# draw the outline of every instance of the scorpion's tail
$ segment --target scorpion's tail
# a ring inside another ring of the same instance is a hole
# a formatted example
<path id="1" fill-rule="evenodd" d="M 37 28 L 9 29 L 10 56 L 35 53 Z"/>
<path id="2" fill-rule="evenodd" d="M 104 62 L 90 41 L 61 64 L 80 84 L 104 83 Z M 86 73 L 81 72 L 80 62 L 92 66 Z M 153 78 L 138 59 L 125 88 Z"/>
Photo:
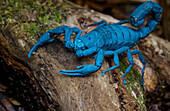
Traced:
<path id="1" fill-rule="evenodd" d="M 139 32 L 141 32 L 141 38 L 144 38 L 145 37 L 154 30 L 159 23 L 160 19 L 161 21 L 162 13 L 162 9 L 159 4 L 156 3 L 151 1 L 147 1 L 149 2 L 146 2 L 141 5 L 131 14 L 130 19 L 130 24 L 131 22 L 132 26 L 137 27 L 141 26 L 144 22 L 145 20 L 145 16 L 146 16 L 151 12 L 152 16 L 151 20 L 150 18 L 149 20 L 145 26 L 141 28 L 138 29 Z"/>

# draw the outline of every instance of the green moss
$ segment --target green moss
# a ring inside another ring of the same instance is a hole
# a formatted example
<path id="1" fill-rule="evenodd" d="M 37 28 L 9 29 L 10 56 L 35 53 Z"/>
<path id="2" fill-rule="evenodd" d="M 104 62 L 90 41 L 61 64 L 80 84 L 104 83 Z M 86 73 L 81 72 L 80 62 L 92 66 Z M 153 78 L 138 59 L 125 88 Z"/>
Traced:
<path id="1" fill-rule="evenodd" d="M 162 88 L 166 88 L 166 86 L 164 85 L 162 85 Z"/>
<path id="2" fill-rule="evenodd" d="M 4 22 L 3 21 L 3 19 L 0 15 L 0 23 Z"/>
<path id="3" fill-rule="evenodd" d="M 26 34 L 24 35 L 28 36 L 34 40 L 37 36 L 38 38 L 38 33 L 42 34 L 50 29 L 55 28 L 58 24 L 62 23 L 62 20 L 66 18 L 66 16 L 65 11 L 68 9 L 66 4 L 62 3 L 55 4 L 55 2 L 47 1 L 43 1 L 43 2 L 40 0 L 35 1 L 33 0 L 23 0 L 25 1 L 19 0 L 4 0 L 4 1 L 0 3 L 2 7 L 0 7 L 0 24 L 5 28 L 7 28 L 9 24 L 13 24 L 14 28 L 14 33 L 17 34 L 21 35 Z M 36 21 L 26 21 L 21 17 L 24 17 L 31 16 L 34 11 L 36 11 Z M 31 15 L 23 15 L 21 12 L 23 9 L 27 11 Z M 23 34 L 18 34 L 21 33 Z"/>
<path id="4" fill-rule="evenodd" d="M 27 24 L 29 23 L 25 23 L 21 25 L 23 25 L 24 33 L 25 31 L 27 35 L 33 40 L 38 36 L 36 35 L 39 29 L 36 23 L 31 23 Z"/>
<path id="5" fill-rule="evenodd" d="M 139 106 L 140 106 L 141 110 L 145 110 L 144 106 L 145 107 L 145 105 L 144 105 L 145 101 L 143 95 L 144 95 L 143 88 L 140 81 L 141 80 L 141 76 L 140 72 L 137 71 L 132 67 L 128 74 L 127 74 L 125 78 L 126 78 L 126 80 L 127 84 L 125 86 L 126 88 L 131 94 L 138 102 Z M 129 67 L 129 65 L 125 59 L 120 59 L 120 62 L 119 73 L 123 75 L 128 67 Z"/>

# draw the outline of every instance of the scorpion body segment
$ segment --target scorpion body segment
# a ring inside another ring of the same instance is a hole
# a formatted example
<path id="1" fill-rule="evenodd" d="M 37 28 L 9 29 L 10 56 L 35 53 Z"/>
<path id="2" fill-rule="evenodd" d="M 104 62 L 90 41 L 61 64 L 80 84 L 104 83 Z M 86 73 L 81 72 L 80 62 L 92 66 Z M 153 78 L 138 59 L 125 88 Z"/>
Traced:
<path id="1" fill-rule="evenodd" d="M 76 27 L 71 28 L 67 26 L 63 26 L 50 30 L 41 36 L 37 43 L 34 46 L 30 51 L 28 57 L 29 58 L 35 49 L 40 45 L 54 41 L 54 38 L 50 39 L 51 36 L 60 34 L 65 32 L 65 38 L 64 42 L 65 46 L 66 47 L 70 49 L 74 49 L 78 57 L 88 56 L 92 54 L 97 54 L 93 57 L 95 57 L 95 65 L 91 64 L 87 65 L 82 65 L 77 67 L 77 70 L 65 71 L 67 70 L 60 70 L 61 74 L 74 76 L 79 75 L 84 75 L 98 71 L 101 68 L 104 58 L 105 55 L 114 55 L 113 59 L 116 65 L 104 71 L 103 72 L 102 77 L 107 72 L 116 68 L 119 67 L 119 59 L 118 54 L 127 51 L 127 54 L 128 60 L 130 64 L 129 66 L 122 77 L 125 84 L 126 84 L 126 82 L 124 78 L 126 75 L 130 70 L 134 64 L 132 55 L 138 54 L 139 58 L 143 65 L 142 71 L 141 82 L 144 86 L 143 78 L 144 74 L 144 71 L 146 64 L 145 60 L 142 54 L 139 50 L 130 50 L 130 48 L 134 47 L 139 41 L 140 39 L 144 38 L 154 30 L 159 23 L 161 19 L 162 9 L 158 4 L 154 2 L 149 1 L 142 4 L 131 14 L 130 19 L 131 20 L 126 20 L 118 22 L 118 23 L 107 25 L 106 21 L 95 22 L 95 23 L 88 25 L 89 26 L 85 25 L 87 27 L 93 26 L 94 25 L 98 25 L 95 29 L 86 34 L 82 36 L 81 35 L 82 31 Z M 148 21 L 146 25 L 140 28 L 136 29 L 131 28 L 126 26 L 123 26 L 122 24 L 130 22 L 133 26 L 137 27 L 141 25 L 142 25 L 145 20 L 145 16 L 147 16 L 151 11 L 152 17 Z M 70 37 L 73 32 L 76 32 L 77 34 L 74 42 L 71 42 Z"/>
<path id="2" fill-rule="evenodd" d="M 139 34 L 140 36 L 139 32 L 137 32 L 130 28 L 125 26 L 120 25 L 116 25 L 112 24 L 111 25 L 107 25 L 99 28 L 95 30 L 98 36 L 97 40 L 101 42 L 97 42 L 100 43 L 102 42 L 100 41 L 103 41 L 102 44 L 103 42 L 102 46 L 100 44 L 100 46 L 102 49 L 107 50 L 115 50 L 120 48 L 124 46 L 132 47 L 136 45 L 139 41 Z"/>

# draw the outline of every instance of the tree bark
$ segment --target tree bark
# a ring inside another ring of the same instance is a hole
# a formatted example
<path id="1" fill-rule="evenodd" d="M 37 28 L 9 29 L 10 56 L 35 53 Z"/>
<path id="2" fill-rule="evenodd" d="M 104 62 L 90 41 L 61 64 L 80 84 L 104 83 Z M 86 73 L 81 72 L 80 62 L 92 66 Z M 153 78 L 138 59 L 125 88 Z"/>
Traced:
<path id="1" fill-rule="evenodd" d="M 80 58 L 77 58 L 74 52 L 69 50 L 62 44 L 64 35 L 60 35 L 54 42 L 44 45 L 38 48 L 32 55 L 30 59 L 27 58 L 28 53 L 38 39 L 33 40 L 27 36 L 28 38 L 24 38 L 25 35 L 18 35 L 14 33 L 14 24 L 9 24 L 6 29 L 1 25 L 0 32 L 0 48 L 1 56 L 5 61 L 8 65 L 13 67 L 13 69 L 23 71 L 32 81 L 36 83 L 36 89 L 43 93 L 42 97 L 46 97 L 48 101 L 49 110 L 78 111 L 85 111 L 89 110 L 100 111 L 108 110 L 106 111 L 129 110 L 129 111 L 136 110 L 145 110 L 146 108 L 145 104 L 138 102 L 138 98 L 134 96 L 138 96 L 141 92 L 142 97 L 140 98 L 144 99 L 143 89 L 138 89 L 135 85 L 129 92 L 123 82 L 121 76 L 121 70 L 117 69 L 116 70 L 107 72 L 104 77 L 101 77 L 102 72 L 107 69 L 114 65 L 111 57 L 106 57 L 103 64 L 101 69 L 96 72 L 82 77 L 80 76 L 73 77 L 71 76 L 64 76 L 59 73 L 60 70 L 75 70 L 77 66 L 82 65 L 95 64 L 94 58 L 92 56 Z M 157 54 L 153 53 L 156 49 L 154 48 L 152 43 L 149 44 L 150 38 L 143 40 L 144 42 L 139 43 L 140 48 L 144 54 L 147 61 L 147 66 L 145 78 L 145 83 L 144 90 L 153 91 L 155 87 L 159 84 L 158 79 L 158 74 L 163 74 L 166 78 L 169 68 L 163 66 L 166 64 L 169 67 L 169 62 L 163 59 L 159 54 L 160 49 Z M 69 4 L 66 4 L 72 7 L 66 12 L 67 18 L 66 22 L 64 19 L 62 24 L 55 26 L 67 25 L 71 27 L 77 27 L 83 31 L 87 31 L 87 29 L 83 27 L 83 23 L 88 23 L 100 21 L 105 20 L 109 23 L 114 23 L 118 21 L 110 16 L 104 15 L 94 11 L 76 7 Z M 141 64 L 135 55 L 134 58 L 135 62 L 139 64 L 139 67 L 135 66 L 134 70 L 141 70 L 140 65 Z M 154 67 L 159 68 L 159 73 Z M 161 58 L 162 62 L 157 64 Z M 152 52 L 149 47 L 153 47 Z M 153 63 L 148 63 L 148 60 L 152 62 Z M 154 57 L 152 59 L 151 53 Z M 130 84 L 131 80 L 127 82 Z M 136 90 L 134 92 L 130 92 L 130 91 Z M 152 36 L 151 39 L 155 40 Z M 139 84 L 140 88 L 143 87 Z M 54 107 L 57 105 L 60 107 Z M 74 39 L 74 36 L 71 37 Z M 165 52 L 160 53 L 161 54 Z"/>

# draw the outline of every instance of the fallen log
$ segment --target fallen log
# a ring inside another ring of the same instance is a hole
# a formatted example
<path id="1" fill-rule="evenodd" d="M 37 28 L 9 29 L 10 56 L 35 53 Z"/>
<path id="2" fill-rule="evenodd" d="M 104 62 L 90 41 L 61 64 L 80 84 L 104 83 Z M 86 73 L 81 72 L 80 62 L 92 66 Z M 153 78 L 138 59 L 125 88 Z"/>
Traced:
<path id="1" fill-rule="evenodd" d="M 121 76 L 123 72 L 128 66 L 127 59 L 120 58 L 122 63 L 120 67 L 113 71 L 107 72 L 104 77 L 101 77 L 102 72 L 110 67 L 114 65 L 111 57 L 106 57 L 102 66 L 100 70 L 92 74 L 83 77 L 79 77 L 64 76 L 59 73 L 60 70 L 74 70 L 77 66 L 81 65 L 94 64 L 94 59 L 92 56 L 81 58 L 77 58 L 74 52 L 66 49 L 62 43 L 64 35 L 57 36 L 54 42 L 45 45 L 38 48 L 32 55 L 30 59 L 28 59 L 28 53 L 33 46 L 41 35 L 50 28 L 57 27 L 63 25 L 67 25 L 71 27 L 77 27 L 85 32 L 90 29 L 83 28 L 83 23 L 90 24 L 88 23 L 104 20 L 110 23 L 114 23 L 119 21 L 109 16 L 99 13 L 92 10 L 85 9 L 74 5 L 67 2 L 61 2 L 61 1 L 57 3 L 60 4 L 57 9 L 62 11 L 62 15 L 55 15 L 62 19 L 61 20 L 55 19 L 50 11 L 54 9 L 47 9 L 47 11 L 43 17 L 39 17 L 38 13 L 42 13 L 34 9 L 29 10 L 25 8 L 18 12 L 22 15 L 19 23 L 13 18 L 7 19 L 4 23 L 3 21 L 0 30 L 0 50 L 1 54 L 0 57 L 4 60 L 6 64 L 19 72 L 20 75 L 25 74 L 34 84 L 34 89 L 41 94 L 38 99 L 42 100 L 42 109 L 51 110 L 62 110 L 67 111 L 78 110 L 95 110 L 99 111 L 108 110 L 130 110 L 145 110 L 146 108 L 144 102 L 145 100 L 144 91 L 153 91 L 159 83 L 160 75 L 164 75 L 161 78 L 167 79 L 167 74 L 169 70 L 169 60 L 164 60 L 162 56 L 164 53 L 164 51 L 159 54 L 160 48 L 156 54 L 157 48 L 150 42 L 149 47 L 146 43 L 153 39 L 154 41 L 154 37 L 148 38 L 139 43 L 139 47 L 144 54 L 147 61 L 152 61 L 149 63 L 147 62 L 147 67 L 146 73 L 144 78 L 145 82 L 144 90 L 140 82 L 140 63 L 136 56 L 134 56 L 136 63 L 138 64 L 132 71 L 127 78 L 128 85 L 124 85 Z M 46 2 L 40 4 L 36 3 L 37 7 L 44 7 L 50 3 Z M 157 64 L 158 60 L 164 61 L 158 64 Z M 71 40 L 74 40 L 74 33 Z M 63 12 L 62 7 L 66 8 Z M 55 7 L 53 4 L 49 7 Z M 26 16 L 28 16 L 27 18 L 21 19 Z M 35 14 L 35 17 L 30 15 Z M 155 70 L 155 67 L 160 70 Z M 25 15 L 24 15 L 26 11 L 28 13 Z M 169 55 L 169 49 L 163 48 L 167 49 Z M 64 20 L 64 17 L 68 19 Z M 58 24 L 54 23 L 58 21 Z M 160 42 L 157 39 L 156 42 Z M 62 21 L 61 25 L 59 23 Z M 134 75 L 137 74 L 138 76 Z"/>

